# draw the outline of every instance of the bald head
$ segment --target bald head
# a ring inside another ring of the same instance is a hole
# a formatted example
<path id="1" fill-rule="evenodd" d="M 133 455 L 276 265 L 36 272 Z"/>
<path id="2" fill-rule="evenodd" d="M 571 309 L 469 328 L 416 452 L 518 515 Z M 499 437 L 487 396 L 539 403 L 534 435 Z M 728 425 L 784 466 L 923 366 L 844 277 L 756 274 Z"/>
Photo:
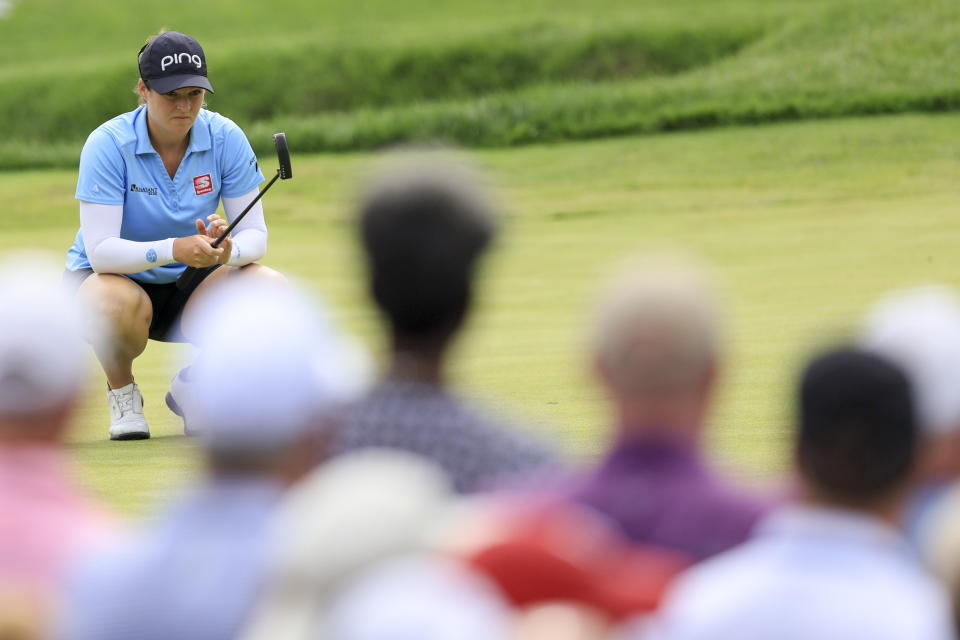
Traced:
<path id="1" fill-rule="evenodd" d="M 713 369 L 717 357 L 719 338 L 719 307 L 705 270 L 692 260 L 668 256 L 657 256 L 635 261 L 617 273 L 608 286 L 596 313 L 593 336 L 593 351 L 606 382 L 616 395 L 628 397 L 668 394 L 687 391 L 700 385 Z"/>

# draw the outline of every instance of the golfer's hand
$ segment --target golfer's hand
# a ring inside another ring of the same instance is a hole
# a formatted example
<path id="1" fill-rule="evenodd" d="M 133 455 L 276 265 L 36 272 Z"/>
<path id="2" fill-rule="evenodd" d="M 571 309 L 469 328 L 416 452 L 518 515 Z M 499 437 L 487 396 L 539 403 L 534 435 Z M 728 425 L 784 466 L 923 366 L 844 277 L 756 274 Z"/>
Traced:
<path id="1" fill-rule="evenodd" d="M 214 240 L 218 238 L 228 225 L 227 221 L 214 212 L 207 217 L 208 225 L 205 232 L 207 236 Z M 224 252 L 219 260 L 220 264 L 226 264 L 232 253 L 232 238 L 228 234 L 220 245 Z M 201 227 L 201 221 L 197 220 L 198 231 Z"/>
<path id="2" fill-rule="evenodd" d="M 188 266 L 201 268 L 217 264 L 224 253 L 224 246 L 217 248 L 211 247 L 215 238 L 207 237 L 202 220 L 197 220 L 199 234 L 175 239 L 173 247 L 173 255 L 175 260 Z"/>

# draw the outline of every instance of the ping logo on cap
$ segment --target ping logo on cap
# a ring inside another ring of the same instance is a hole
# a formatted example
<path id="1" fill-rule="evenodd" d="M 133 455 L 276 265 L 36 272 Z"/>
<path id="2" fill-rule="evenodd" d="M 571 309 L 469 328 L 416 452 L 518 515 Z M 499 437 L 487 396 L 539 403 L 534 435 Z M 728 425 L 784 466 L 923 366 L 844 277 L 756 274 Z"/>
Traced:
<path id="1" fill-rule="evenodd" d="M 213 88 L 207 78 L 207 65 L 204 53 L 198 42 L 190 36 L 179 32 L 167 31 L 154 37 L 142 47 L 138 54 L 138 65 L 141 77 L 150 89 L 158 93 L 165 94 L 184 87 L 199 87 L 213 94 Z"/>
<path id="2" fill-rule="evenodd" d="M 169 55 L 165 55 L 161 60 L 161 71 L 165 71 L 168 66 L 174 64 L 180 64 L 184 62 L 192 62 L 198 69 L 202 69 L 202 60 L 199 55 L 186 52 L 182 52 Z"/>

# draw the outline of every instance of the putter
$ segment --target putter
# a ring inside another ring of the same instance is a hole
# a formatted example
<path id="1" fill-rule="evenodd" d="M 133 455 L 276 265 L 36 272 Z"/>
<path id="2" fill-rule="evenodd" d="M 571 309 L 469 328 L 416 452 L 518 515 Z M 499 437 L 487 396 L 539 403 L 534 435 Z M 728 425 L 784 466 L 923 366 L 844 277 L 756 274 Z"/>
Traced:
<path id="1" fill-rule="evenodd" d="M 232 231 L 248 212 L 262 197 L 278 179 L 286 180 L 292 178 L 292 167 L 285 133 L 281 132 L 274 134 L 274 142 L 278 158 L 279 167 L 276 173 L 267 184 L 259 193 L 227 227 L 211 245 L 214 248 L 218 248 L 221 243 Z M 199 269 L 194 267 L 187 267 L 177 280 L 177 288 L 182 290 L 191 286 L 198 276 Z"/>

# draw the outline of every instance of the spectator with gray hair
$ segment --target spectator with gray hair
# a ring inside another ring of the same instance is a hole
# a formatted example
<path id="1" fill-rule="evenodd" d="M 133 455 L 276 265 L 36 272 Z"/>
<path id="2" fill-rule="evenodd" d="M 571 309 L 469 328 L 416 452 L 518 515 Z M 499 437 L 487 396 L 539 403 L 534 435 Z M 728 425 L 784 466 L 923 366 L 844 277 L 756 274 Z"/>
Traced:
<path id="1" fill-rule="evenodd" d="M 203 299 L 206 324 L 184 401 L 197 426 L 208 473 L 203 483 L 185 496 L 143 539 L 87 564 L 74 579 L 60 637 L 104 640 L 125 638 L 234 639 L 245 621 L 261 583 L 271 522 L 285 489 L 305 475 L 319 460 L 334 407 L 358 389 L 363 370 L 356 352 L 321 315 L 316 307 L 294 288 L 238 274 Z"/>
<path id="2" fill-rule="evenodd" d="M 449 388 L 446 369 L 449 350 L 471 309 L 478 265 L 497 232 L 495 212 L 475 175 L 447 156 L 432 158 L 425 154 L 396 161 L 377 172 L 359 205 L 357 225 L 367 267 L 369 291 L 388 328 L 391 358 L 382 380 L 370 393 L 347 411 L 334 448 L 339 453 L 378 447 L 394 448 L 423 456 L 437 463 L 448 475 L 457 492 L 470 492 L 489 486 L 505 476 L 555 465 L 555 456 L 546 446 L 458 398 Z"/>
<path id="3" fill-rule="evenodd" d="M 795 460 L 801 483 L 797 503 L 781 506 L 762 521 L 752 541 L 699 565 L 678 580 L 660 613 L 652 634 L 642 637 L 662 640 L 777 639 L 785 640 L 869 638 L 873 640 L 950 640 L 954 635 L 946 591 L 924 569 L 902 535 L 900 519 L 908 498 L 918 439 L 910 382 L 899 368 L 877 355 L 845 347 L 815 357 L 805 369 L 799 388 Z"/>
<path id="4" fill-rule="evenodd" d="M 612 403 L 616 419 L 614 443 L 600 466 L 573 487 L 572 498 L 612 518 L 632 540 L 681 551 L 698 561 L 744 541 L 765 507 L 765 502 L 725 485 L 709 468 L 701 452 L 704 423 L 721 365 L 720 308 L 705 270 L 692 260 L 667 255 L 651 256 L 631 264 L 613 279 L 597 310 L 592 343 L 595 370 Z"/>
<path id="5" fill-rule="evenodd" d="M 115 542 L 120 533 L 118 520 L 79 490 L 71 474 L 69 456 L 62 445 L 89 375 L 81 322 L 59 286 L 60 269 L 38 256 L 20 255 L 0 262 L 0 515 L 0 637 L 31 637 L 43 635 L 43 628 L 62 591 L 69 565 L 95 548 Z"/>

